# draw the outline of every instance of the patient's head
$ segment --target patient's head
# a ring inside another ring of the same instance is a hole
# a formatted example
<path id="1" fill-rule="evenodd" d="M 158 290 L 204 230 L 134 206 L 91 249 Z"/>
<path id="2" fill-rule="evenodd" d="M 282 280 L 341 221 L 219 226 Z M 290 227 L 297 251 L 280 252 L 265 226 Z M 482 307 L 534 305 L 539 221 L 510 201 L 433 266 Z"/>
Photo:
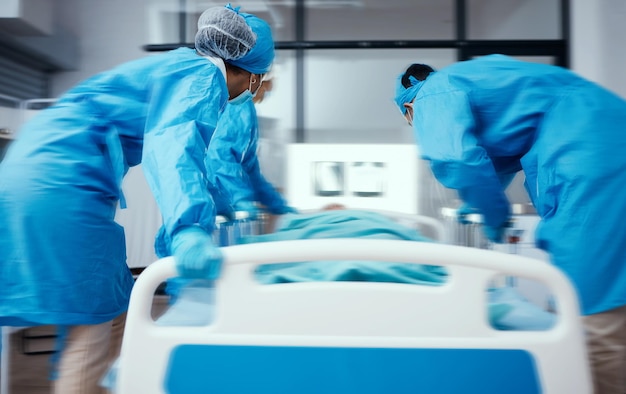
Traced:
<path id="1" fill-rule="evenodd" d="M 344 210 L 348 208 L 342 204 L 336 203 L 330 203 L 332 204 L 328 204 L 323 207 L 322 208 L 323 211 L 338 210 Z"/>

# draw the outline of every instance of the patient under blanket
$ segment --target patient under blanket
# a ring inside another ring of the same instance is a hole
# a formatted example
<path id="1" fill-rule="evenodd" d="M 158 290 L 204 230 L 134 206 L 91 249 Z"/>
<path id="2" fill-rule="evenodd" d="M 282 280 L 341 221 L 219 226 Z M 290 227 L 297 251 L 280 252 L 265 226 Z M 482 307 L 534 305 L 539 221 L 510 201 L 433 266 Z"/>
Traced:
<path id="1" fill-rule="evenodd" d="M 259 266 L 256 272 L 256 279 L 265 284 L 311 281 L 362 281 L 408 283 L 428 285 L 437 285 L 445 282 L 447 274 L 443 267 L 414 264 L 354 261 L 320 261 L 304 263 L 284 263 Z M 352 210 L 334 210 L 311 214 L 292 214 L 283 216 L 275 233 L 248 237 L 243 239 L 242 243 L 264 242 L 301 239 L 337 238 L 365 238 L 403 240 L 433 242 L 414 230 L 399 224 L 379 214 L 373 212 Z"/>
<path id="2" fill-rule="evenodd" d="M 447 274 L 444 267 L 404 263 L 394 263 L 370 261 L 317 261 L 305 263 L 299 262 L 261 265 L 257 269 L 255 274 L 258 281 L 266 285 L 312 281 L 355 281 L 388 282 L 438 286 L 446 282 Z M 275 233 L 253 236 L 242 239 L 242 243 L 266 242 L 303 239 L 338 238 L 362 238 L 407 240 L 425 242 L 433 242 L 415 230 L 399 224 L 383 215 L 374 212 L 355 210 L 333 210 L 310 214 L 289 214 L 282 216 Z M 550 328 L 554 324 L 555 316 L 528 301 L 512 287 L 496 287 L 488 290 L 489 311 L 488 315 L 492 327 L 501 330 L 542 330 Z M 167 291 L 175 300 L 172 306 L 158 321 L 161 325 L 199 325 L 208 324 L 213 316 L 213 310 L 205 305 L 213 303 L 213 290 L 210 282 L 200 280 L 190 281 L 178 278 L 168 282 Z"/>

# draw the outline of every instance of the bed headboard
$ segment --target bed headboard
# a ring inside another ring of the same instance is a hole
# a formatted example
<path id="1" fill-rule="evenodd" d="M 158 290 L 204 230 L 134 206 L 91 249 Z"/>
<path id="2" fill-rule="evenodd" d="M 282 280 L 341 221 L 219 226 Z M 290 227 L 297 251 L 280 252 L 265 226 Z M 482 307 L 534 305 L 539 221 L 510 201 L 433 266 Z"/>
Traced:
<path id="1" fill-rule="evenodd" d="M 371 239 L 311 239 L 239 245 L 223 248 L 226 265 L 216 287 L 215 319 L 212 324 L 194 327 L 161 327 L 150 318 L 151 300 L 156 287 L 166 278 L 177 275 L 173 258 L 167 258 L 149 266 L 139 277 L 132 293 L 122 348 L 118 378 L 118 393 L 263 393 L 281 394 L 304 393 L 424 393 L 539 394 L 590 393 L 590 377 L 577 300 L 573 287 L 558 269 L 539 260 L 487 250 L 433 243 Z M 365 260 L 443 265 L 449 269 L 450 279 L 442 286 L 424 286 L 401 283 L 347 282 L 315 282 L 263 285 L 254 280 L 253 270 L 260 264 L 312 260 Z M 543 281 L 553 291 L 558 303 L 558 317 L 553 327 L 543 331 L 497 331 L 487 323 L 485 288 L 495 274 L 522 276 Z"/>

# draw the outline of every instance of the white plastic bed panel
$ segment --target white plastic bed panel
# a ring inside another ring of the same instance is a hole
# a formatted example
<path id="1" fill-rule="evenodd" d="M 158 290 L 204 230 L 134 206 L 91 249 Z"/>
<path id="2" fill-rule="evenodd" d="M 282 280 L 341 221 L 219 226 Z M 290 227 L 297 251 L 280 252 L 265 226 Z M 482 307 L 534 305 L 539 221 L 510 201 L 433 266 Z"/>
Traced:
<path id="1" fill-rule="evenodd" d="M 212 325 L 200 327 L 158 327 L 151 317 L 152 295 L 159 284 L 176 274 L 173 258 L 167 258 L 150 265 L 139 277 L 132 293 L 117 380 L 118 393 L 443 393 L 541 393 L 552 394 L 591 393 L 590 380 L 577 300 L 572 286 L 561 272 L 543 261 L 481 249 L 411 241 L 348 239 L 317 239 L 240 245 L 223 248 L 225 263 L 222 276 L 216 284 L 216 315 Z M 443 286 L 361 282 L 315 282 L 269 285 L 260 285 L 253 279 L 253 270 L 260 264 L 284 262 L 345 259 L 355 260 L 417 263 L 448 266 L 450 279 Z M 527 277 L 545 283 L 555 295 L 559 315 L 554 327 L 545 331 L 497 331 L 487 323 L 486 286 L 496 274 Z"/>

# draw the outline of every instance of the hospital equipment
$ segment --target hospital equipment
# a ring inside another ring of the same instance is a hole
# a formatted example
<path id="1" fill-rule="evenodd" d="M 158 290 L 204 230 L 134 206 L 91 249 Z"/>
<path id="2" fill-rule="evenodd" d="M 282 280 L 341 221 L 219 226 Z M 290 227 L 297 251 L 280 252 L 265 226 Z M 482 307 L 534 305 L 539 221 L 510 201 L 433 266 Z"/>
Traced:
<path id="1" fill-rule="evenodd" d="M 546 253 L 535 247 L 533 242 L 534 234 L 534 229 L 539 219 L 526 204 L 512 204 L 513 217 L 510 222 L 510 226 L 504 232 L 504 243 L 500 244 L 492 243 L 483 233 L 481 214 L 475 213 L 469 213 L 465 211 L 463 206 L 456 208 L 445 207 L 441 210 L 448 243 L 464 246 L 495 250 L 501 252 L 521 255 L 542 260 L 549 264 L 549 259 Z M 543 309 L 548 310 L 554 310 L 554 299 L 544 284 L 524 278 L 518 278 L 507 276 L 494 281 L 494 285 L 515 287 L 526 299 Z M 463 219 L 459 215 L 464 215 Z"/>
<path id="2" fill-rule="evenodd" d="M 411 214 L 425 214 L 424 209 L 425 201 L 418 181 L 423 170 L 415 144 L 325 143 L 286 143 L 285 174 L 285 195 L 290 204 L 300 210 L 317 209 L 330 203 L 338 203 L 354 209 L 376 210 L 380 209 Z"/>
<path id="3" fill-rule="evenodd" d="M 249 216 L 248 212 L 242 211 L 235 212 L 233 220 L 230 220 L 224 216 L 218 215 L 216 218 L 216 225 L 213 235 L 215 244 L 222 246 L 236 245 L 242 237 L 264 233 L 264 229 L 267 220 L 267 216 L 265 213 L 261 213 L 252 218 Z"/>
<path id="4" fill-rule="evenodd" d="M 239 245 L 222 248 L 225 257 L 222 277 L 216 283 L 216 317 L 212 325 L 197 327 L 159 327 L 150 317 L 151 299 L 157 285 L 176 274 L 174 262 L 169 257 L 150 265 L 138 279 L 132 292 L 117 381 L 117 393 L 181 393 L 206 392 L 209 388 L 222 393 L 347 393 L 429 392 L 446 393 L 590 393 L 590 382 L 576 296 L 570 283 L 556 268 L 535 259 L 488 250 L 443 244 L 371 239 L 315 239 Z M 352 282 L 316 282 L 263 286 L 253 281 L 252 271 L 260 264 L 302 261 L 344 259 L 433 264 L 447 267 L 452 277 L 444 286 L 422 286 L 386 283 Z M 490 279 L 499 274 L 529 277 L 546 283 L 555 294 L 558 304 L 558 320 L 554 327 L 543 332 L 496 331 L 486 322 L 485 289 Z"/>

